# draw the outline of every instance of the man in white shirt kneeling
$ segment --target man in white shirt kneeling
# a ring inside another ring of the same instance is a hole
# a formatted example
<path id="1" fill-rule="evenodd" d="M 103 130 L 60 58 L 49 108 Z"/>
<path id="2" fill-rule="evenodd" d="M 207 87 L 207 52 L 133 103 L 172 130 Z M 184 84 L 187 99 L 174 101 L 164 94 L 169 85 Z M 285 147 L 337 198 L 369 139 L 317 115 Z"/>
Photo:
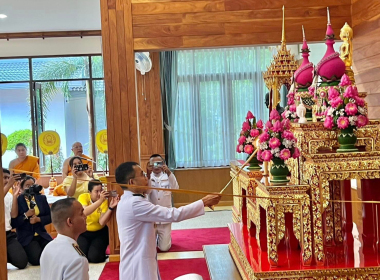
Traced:
<path id="1" fill-rule="evenodd" d="M 152 172 L 150 176 L 149 183 L 150 186 L 158 188 L 163 188 L 168 189 L 164 191 L 162 190 L 153 190 L 149 195 L 149 199 L 153 204 L 158 205 L 169 208 L 173 207 L 172 206 L 172 194 L 171 189 L 179 189 L 178 183 L 174 175 L 169 169 L 165 163 L 165 160 L 158 154 L 153 154 L 150 158 L 149 164 L 152 169 Z M 158 248 L 162 251 L 168 251 L 171 247 L 171 222 L 157 222 L 156 224 L 157 244 Z"/>

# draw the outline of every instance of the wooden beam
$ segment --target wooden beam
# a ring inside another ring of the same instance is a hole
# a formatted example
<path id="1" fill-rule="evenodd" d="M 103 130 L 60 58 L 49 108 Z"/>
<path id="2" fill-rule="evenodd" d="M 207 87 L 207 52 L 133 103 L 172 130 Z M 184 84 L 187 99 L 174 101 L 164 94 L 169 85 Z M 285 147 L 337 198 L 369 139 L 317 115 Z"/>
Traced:
<path id="1" fill-rule="evenodd" d="M 84 37 L 97 36 L 101 36 L 101 30 L 84 30 L 80 31 L 62 31 L 40 32 L 33 32 L 11 33 L 0 33 L 0 39 L 5 39 L 7 40 L 14 39 L 39 38 L 43 39 L 47 38 L 68 37 Z"/>

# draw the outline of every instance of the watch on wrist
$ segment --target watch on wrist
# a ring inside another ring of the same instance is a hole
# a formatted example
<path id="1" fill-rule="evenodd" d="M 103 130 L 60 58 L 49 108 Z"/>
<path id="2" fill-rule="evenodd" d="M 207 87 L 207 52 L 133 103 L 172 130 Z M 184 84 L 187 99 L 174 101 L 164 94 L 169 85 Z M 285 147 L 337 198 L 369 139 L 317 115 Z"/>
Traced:
<path id="1" fill-rule="evenodd" d="M 26 214 L 25 212 L 24 215 L 24 220 L 30 219 L 29 218 Z"/>
<path id="2" fill-rule="evenodd" d="M 108 208 L 109 210 L 113 211 L 114 209 L 115 208 L 109 207 Z"/>

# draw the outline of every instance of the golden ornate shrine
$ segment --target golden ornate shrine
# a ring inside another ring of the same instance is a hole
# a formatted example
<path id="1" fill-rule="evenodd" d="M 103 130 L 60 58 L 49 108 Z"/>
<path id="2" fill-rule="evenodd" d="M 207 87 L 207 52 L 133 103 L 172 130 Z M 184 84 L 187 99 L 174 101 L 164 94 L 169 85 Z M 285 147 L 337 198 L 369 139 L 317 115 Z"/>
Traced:
<path id="1" fill-rule="evenodd" d="M 296 159 L 289 159 L 287 163 L 291 174 L 289 184 L 271 185 L 269 176 L 260 171 L 252 172 L 245 168 L 235 179 L 242 162 L 235 161 L 231 163 L 231 175 L 234 179 L 233 184 L 234 197 L 233 216 L 234 224 L 229 225 L 231 235 L 230 252 L 243 279 L 297 279 L 330 280 L 334 279 L 355 280 L 380 279 L 380 206 L 378 202 L 380 198 L 380 121 L 374 120 L 355 132 L 357 139 L 356 144 L 357 152 L 337 153 L 339 131 L 326 129 L 322 122 L 311 122 L 303 124 L 291 123 L 291 129 L 297 141 L 302 156 Z M 286 50 L 283 25 L 283 42 L 275 60 L 264 75 L 267 86 L 275 92 L 279 83 L 291 72 L 292 68 L 282 71 L 287 61 L 285 57 L 291 54 Z M 344 53 L 346 73 L 350 73 L 352 52 Z M 352 50 L 351 39 L 347 26 L 341 30 L 347 41 L 347 48 Z M 278 95 L 273 95 L 273 106 L 278 104 Z M 367 93 L 359 93 L 363 98 Z"/>

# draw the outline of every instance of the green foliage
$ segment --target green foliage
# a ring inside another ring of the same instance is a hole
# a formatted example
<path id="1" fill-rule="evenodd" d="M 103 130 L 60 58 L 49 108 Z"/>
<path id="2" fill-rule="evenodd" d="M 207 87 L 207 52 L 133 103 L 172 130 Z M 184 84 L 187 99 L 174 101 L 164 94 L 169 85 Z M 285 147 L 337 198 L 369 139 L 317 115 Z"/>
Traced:
<path id="1" fill-rule="evenodd" d="M 108 158 L 106 154 L 102 153 L 98 153 L 97 158 L 97 165 L 98 165 L 97 169 L 99 170 L 106 171 L 106 167 L 108 170 L 108 164 L 107 162 Z"/>
<path id="2" fill-rule="evenodd" d="M 61 173 L 62 171 L 62 166 L 64 161 L 64 157 L 62 152 L 60 148 L 59 153 L 55 154 L 57 155 L 47 156 L 45 158 L 46 166 L 45 173 L 51 173 L 51 159 L 53 162 L 53 173 Z"/>
<path id="3" fill-rule="evenodd" d="M 32 135 L 32 131 L 29 129 L 25 129 L 23 130 L 18 130 L 12 133 L 8 136 L 8 143 L 7 150 L 14 150 L 15 146 L 19 143 L 24 143 L 28 149 L 29 152 L 32 152 L 33 146 Z"/>

